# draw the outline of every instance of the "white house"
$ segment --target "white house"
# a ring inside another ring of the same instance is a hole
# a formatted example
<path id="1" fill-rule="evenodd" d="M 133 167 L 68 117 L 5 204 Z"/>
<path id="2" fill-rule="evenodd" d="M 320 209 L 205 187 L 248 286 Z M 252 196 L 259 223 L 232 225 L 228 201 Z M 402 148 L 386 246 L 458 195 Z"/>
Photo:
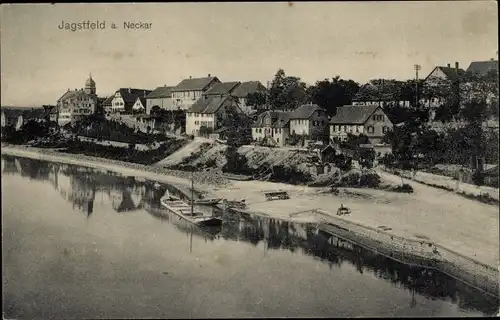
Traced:
<path id="1" fill-rule="evenodd" d="M 190 108 L 195 102 L 202 98 L 202 94 L 209 90 L 213 86 L 218 83 L 220 83 L 219 79 L 208 74 L 208 77 L 200 78 L 191 78 L 182 80 L 178 85 L 171 89 L 172 101 L 173 108 L 176 110 L 186 110 Z"/>
<path id="2" fill-rule="evenodd" d="M 85 84 L 85 89 L 81 89 L 69 90 L 60 97 L 57 102 L 57 107 L 59 111 L 58 121 L 60 125 L 64 125 L 70 122 L 79 120 L 84 117 L 89 116 L 95 113 L 97 104 L 96 84 L 90 75 Z"/>
<path id="3" fill-rule="evenodd" d="M 241 111 L 239 108 L 237 100 L 233 97 L 228 96 L 224 97 L 217 96 L 210 98 L 206 97 L 198 100 L 186 111 L 186 134 L 198 136 L 202 127 L 206 128 L 213 131 L 222 127 L 222 122 L 227 115 L 227 111 L 231 109 L 236 112 L 240 113 Z"/>
<path id="4" fill-rule="evenodd" d="M 137 98 L 132 108 L 133 112 L 136 113 L 142 113 L 146 111 L 146 105 L 147 105 L 146 101 L 146 97 L 137 97 Z"/>
<path id="5" fill-rule="evenodd" d="M 328 117 L 326 111 L 318 106 L 319 105 L 309 103 L 302 105 L 295 110 L 290 114 L 290 134 L 302 135 L 306 136 L 310 136 L 314 133 L 319 133 L 325 131 L 328 125 Z"/>
<path id="6" fill-rule="evenodd" d="M 338 140 L 343 141 L 347 140 L 348 134 L 357 135 L 363 134 L 367 136 L 372 144 L 379 144 L 385 134 L 393 128 L 393 124 L 379 105 L 367 105 L 365 106 L 344 106 L 337 109 L 337 113 L 330 121 L 330 128 L 329 132 L 330 140 Z"/>
<path id="7" fill-rule="evenodd" d="M 433 118 L 434 113 L 434 109 L 442 105 L 448 95 L 448 90 L 458 89 L 456 86 L 461 77 L 465 74 L 465 71 L 459 67 L 459 63 L 455 61 L 455 67 L 453 67 L 449 64 L 446 66 L 436 66 L 423 81 L 423 87 L 420 94 L 421 98 L 419 99 L 421 103 L 431 109 L 431 118 Z"/>
<path id="8" fill-rule="evenodd" d="M 161 109 L 168 110 L 174 110 L 172 99 L 172 86 L 165 86 L 157 88 L 149 94 L 146 98 L 146 114 L 150 114 L 152 108 L 156 106 Z"/>
<path id="9" fill-rule="evenodd" d="M 258 116 L 256 121 L 252 124 L 252 139 L 255 141 L 262 141 L 266 139 L 273 144 L 281 146 L 285 144 L 286 140 L 289 136 L 290 130 L 290 115 L 288 112 L 280 111 L 267 111 L 262 113 Z"/>
<path id="10" fill-rule="evenodd" d="M 131 114 L 133 111 L 133 107 L 139 97 L 144 98 L 152 92 L 151 90 L 140 89 L 128 88 L 121 88 L 116 91 L 113 98 L 111 102 L 111 112 L 114 113 Z"/>
<path id="11" fill-rule="evenodd" d="M 256 107 L 252 105 L 248 105 L 247 100 L 247 95 L 259 92 L 262 93 L 267 93 L 267 88 L 258 81 L 247 81 L 249 82 L 244 82 L 238 85 L 231 94 L 232 95 L 239 99 L 239 103 L 240 109 L 247 114 L 249 114 L 255 111 Z"/>

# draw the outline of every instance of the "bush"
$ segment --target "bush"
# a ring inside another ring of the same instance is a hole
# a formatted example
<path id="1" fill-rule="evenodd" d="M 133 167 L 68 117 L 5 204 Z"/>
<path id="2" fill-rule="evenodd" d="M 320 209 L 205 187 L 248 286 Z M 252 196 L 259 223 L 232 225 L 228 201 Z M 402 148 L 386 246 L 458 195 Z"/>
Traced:
<path id="1" fill-rule="evenodd" d="M 399 185 L 391 188 L 390 190 L 394 192 L 409 193 L 413 193 L 414 190 L 413 190 L 412 186 L 406 183 L 405 184 Z"/>
<path id="2" fill-rule="evenodd" d="M 361 175 L 359 179 L 359 186 L 362 187 L 376 188 L 380 186 L 381 180 L 379 175 L 373 172 L 369 172 Z"/>
<path id="3" fill-rule="evenodd" d="M 302 172 L 298 170 L 293 167 L 288 167 L 281 165 L 276 165 L 272 167 L 272 172 L 271 176 L 269 180 L 275 182 L 280 182 L 294 184 L 304 184 L 312 180 L 311 174 Z"/>
<path id="4" fill-rule="evenodd" d="M 343 186 L 351 187 L 355 187 L 359 186 L 360 179 L 361 175 L 359 173 L 355 172 L 351 172 L 341 177 L 340 184 Z"/>
<path id="5" fill-rule="evenodd" d="M 248 166 L 247 160 L 245 156 L 241 155 L 237 152 L 237 148 L 229 145 L 226 149 L 226 163 L 221 170 L 224 172 L 238 174 L 253 174 L 252 170 Z"/>

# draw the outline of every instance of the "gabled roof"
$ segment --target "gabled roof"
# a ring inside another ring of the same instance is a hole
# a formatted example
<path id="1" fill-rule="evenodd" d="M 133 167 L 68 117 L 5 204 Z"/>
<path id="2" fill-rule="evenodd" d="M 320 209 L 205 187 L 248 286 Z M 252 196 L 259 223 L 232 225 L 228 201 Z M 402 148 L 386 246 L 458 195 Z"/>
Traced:
<path id="1" fill-rule="evenodd" d="M 138 97 L 136 100 L 136 102 L 134 102 L 134 105 L 137 101 L 137 100 L 140 100 L 141 104 L 145 109 L 146 105 L 146 97 Z"/>
<path id="2" fill-rule="evenodd" d="M 172 95 L 171 92 L 174 87 L 170 86 L 161 86 L 163 87 L 158 87 L 148 95 L 147 96 L 146 98 L 148 99 L 157 98 L 171 98 Z"/>
<path id="3" fill-rule="evenodd" d="M 189 113 L 196 113 L 211 114 L 217 112 L 221 106 L 222 106 L 226 103 L 232 101 L 231 97 L 227 96 L 223 97 L 217 96 L 213 96 L 215 97 L 210 97 L 198 99 L 187 111 Z"/>
<path id="4" fill-rule="evenodd" d="M 272 120 L 271 125 L 272 128 L 282 128 L 286 126 L 289 122 L 290 120 L 290 113 L 282 111 L 265 111 L 258 116 L 256 121 L 252 124 L 252 127 L 264 127 L 268 126 L 264 123 L 264 121 L 267 117 L 271 117 Z"/>
<path id="5" fill-rule="evenodd" d="M 232 95 L 239 98 L 243 98 L 247 97 L 248 94 L 258 92 L 267 91 L 266 87 L 264 87 L 260 81 L 249 81 L 241 83 L 233 92 Z"/>
<path id="6" fill-rule="evenodd" d="M 115 96 L 109 96 L 111 97 L 107 97 L 102 103 L 102 106 L 110 106 L 112 105 L 112 101 L 114 97 Z"/>
<path id="7" fill-rule="evenodd" d="M 316 110 L 326 111 L 318 106 L 317 104 L 305 104 L 300 106 L 296 109 L 290 114 L 290 120 L 293 119 L 309 119 L 313 114 Z"/>
<path id="8" fill-rule="evenodd" d="M 455 81 L 465 74 L 465 70 L 459 68 L 457 73 L 457 69 L 453 67 L 437 66 L 431 71 L 424 81 L 437 69 L 441 70 L 447 77 L 449 79 Z"/>
<path id="9" fill-rule="evenodd" d="M 143 89 L 125 88 L 121 88 L 117 91 L 119 91 L 121 96 L 126 104 L 134 104 L 138 97 L 145 97 L 153 91 L 149 90 Z"/>
<path id="10" fill-rule="evenodd" d="M 380 80 L 373 80 L 367 83 L 361 87 L 352 100 L 353 101 L 402 101 L 403 97 L 402 98 L 403 94 L 406 83 L 402 81 L 392 80 L 378 79 Z"/>
<path id="11" fill-rule="evenodd" d="M 222 83 L 217 83 L 203 94 L 208 95 L 221 95 L 219 94 L 225 95 L 229 94 L 241 83 L 239 82 L 226 82 Z"/>
<path id="12" fill-rule="evenodd" d="M 348 105 L 350 106 L 345 106 L 337 108 L 337 112 L 335 116 L 330 120 L 330 124 L 364 124 L 375 111 L 381 107 L 376 105 L 356 106 L 352 106 Z"/>
<path id="13" fill-rule="evenodd" d="M 214 80 L 216 80 L 216 82 L 220 82 L 218 78 L 216 77 L 206 77 L 202 78 L 195 78 L 185 79 L 183 80 L 176 86 L 171 90 L 172 92 L 181 91 L 199 90 L 203 90 Z"/>
<path id="14" fill-rule="evenodd" d="M 468 67 L 467 72 L 470 72 L 480 76 L 484 76 L 488 74 L 489 72 L 494 70 L 498 72 L 499 66 L 498 60 L 490 60 L 488 61 L 477 61 L 471 62 L 470 66 Z"/>
<path id="15" fill-rule="evenodd" d="M 64 100 L 71 99 L 75 99 L 81 96 L 87 95 L 86 94 L 84 90 L 85 89 L 79 89 L 75 90 L 69 90 L 64 93 L 58 100 L 58 102 Z"/>

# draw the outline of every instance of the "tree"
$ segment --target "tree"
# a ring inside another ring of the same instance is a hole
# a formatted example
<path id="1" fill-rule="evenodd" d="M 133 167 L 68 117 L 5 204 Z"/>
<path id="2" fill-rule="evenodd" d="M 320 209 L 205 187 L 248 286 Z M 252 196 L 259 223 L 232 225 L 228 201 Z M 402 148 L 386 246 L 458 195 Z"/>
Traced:
<path id="1" fill-rule="evenodd" d="M 325 109 L 331 115 L 335 115 L 338 107 L 351 104 L 352 100 L 359 89 L 359 84 L 352 80 L 347 80 L 341 79 L 338 75 L 330 80 L 327 79 L 316 82 L 316 84 L 307 88 L 307 96 L 310 101 Z"/>
<path id="2" fill-rule="evenodd" d="M 265 106 L 267 105 L 269 97 L 268 98 L 268 93 L 265 91 L 261 91 L 263 92 L 259 92 L 249 93 L 246 98 L 246 104 L 250 106 L 255 106 L 256 109 L 261 109 Z"/>
<path id="3" fill-rule="evenodd" d="M 306 84 L 301 81 L 299 77 L 287 76 L 286 75 L 283 69 L 279 69 L 276 74 L 269 90 L 269 101 L 270 107 L 274 110 L 287 110 L 294 109 L 298 106 L 306 101 Z"/>

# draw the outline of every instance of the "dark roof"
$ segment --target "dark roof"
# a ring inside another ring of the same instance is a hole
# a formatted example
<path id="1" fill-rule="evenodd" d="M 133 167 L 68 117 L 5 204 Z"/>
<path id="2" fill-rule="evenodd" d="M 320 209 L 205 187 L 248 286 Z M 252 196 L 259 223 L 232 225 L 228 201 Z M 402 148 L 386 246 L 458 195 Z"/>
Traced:
<path id="1" fill-rule="evenodd" d="M 406 83 L 402 81 L 392 80 L 378 79 L 380 80 L 373 80 L 366 84 L 362 86 L 352 100 L 353 101 L 403 101 L 403 93 L 406 86 Z"/>
<path id="2" fill-rule="evenodd" d="M 84 89 L 79 89 L 75 90 L 69 90 L 64 93 L 58 100 L 59 101 L 69 99 L 74 99 L 80 96 L 86 95 Z"/>
<path id="3" fill-rule="evenodd" d="M 171 91 L 180 91 L 199 90 L 203 90 L 214 80 L 216 80 L 216 82 L 220 82 L 218 78 L 216 77 L 206 77 L 202 78 L 195 78 L 185 79 L 181 81 L 178 85 L 174 87 Z"/>
<path id="4" fill-rule="evenodd" d="M 217 83 L 203 94 L 208 95 L 219 95 L 221 94 L 226 95 L 231 93 L 240 83 L 241 82 L 226 82 L 222 83 Z"/>
<path id="5" fill-rule="evenodd" d="M 225 103 L 230 100 L 229 96 L 222 97 L 218 96 L 213 96 L 215 97 L 210 97 L 198 99 L 187 111 L 189 113 L 200 113 L 209 114 L 214 113 Z"/>
<path id="6" fill-rule="evenodd" d="M 290 118 L 290 113 L 282 111 L 266 111 L 258 115 L 256 120 L 252 125 L 252 127 L 265 127 L 264 121 L 266 117 L 271 117 L 271 127 L 276 128 L 282 128 L 286 126 L 289 122 Z"/>
<path id="7" fill-rule="evenodd" d="M 316 110 L 320 110 L 325 111 L 325 110 L 321 108 L 316 104 L 305 104 L 300 106 L 291 113 L 290 118 L 291 119 L 309 119 L 313 114 Z"/>
<path id="8" fill-rule="evenodd" d="M 125 88 L 121 88 L 118 90 L 120 94 L 124 101 L 124 107 L 126 111 L 130 111 L 133 105 L 139 97 L 145 97 L 153 91 L 149 90 L 141 89 Z"/>
<path id="9" fill-rule="evenodd" d="M 112 101 L 114 97 L 115 96 L 109 96 L 111 97 L 107 97 L 102 103 L 102 106 L 110 106 L 112 105 Z"/>
<path id="10" fill-rule="evenodd" d="M 244 82 L 239 85 L 233 92 L 232 95 L 239 98 L 243 98 L 247 97 L 248 94 L 257 92 L 262 91 L 267 91 L 267 89 L 259 82 L 261 81 L 247 81 L 249 82 Z"/>
<path id="11" fill-rule="evenodd" d="M 171 92 L 173 88 L 172 86 L 161 86 L 163 87 L 158 87 L 147 96 L 146 98 L 169 98 L 172 96 Z"/>
<path id="12" fill-rule="evenodd" d="M 439 69 L 451 80 L 455 81 L 465 74 L 465 72 L 463 69 L 459 68 L 457 73 L 457 69 L 454 67 L 436 66 L 426 79 L 435 71 L 433 70 Z"/>
<path id="13" fill-rule="evenodd" d="M 146 97 L 138 97 L 138 98 L 141 102 L 142 105 L 145 109 L 146 105 Z M 136 100 L 137 102 L 137 99 Z"/>
<path id="14" fill-rule="evenodd" d="M 483 76 L 487 75 L 490 71 L 494 70 L 498 72 L 499 66 L 498 60 L 491 60 L 487 61 L 477 61 L 471 62 L 470 66 L 468 67 L 467 72 L 469 72 L 473 73 L 477 75 Z"/>
<path id="15" fill-rule="evenodd" d="M 335 116 L 330 120 L 330 124 L 364 124 L 368 119 L 377 109 L 382 107 L 376 105 L 356 106 L 352 106 L 348 105 L 350 106 L 345 106 L 337 108 L 337 112 Z"/>

